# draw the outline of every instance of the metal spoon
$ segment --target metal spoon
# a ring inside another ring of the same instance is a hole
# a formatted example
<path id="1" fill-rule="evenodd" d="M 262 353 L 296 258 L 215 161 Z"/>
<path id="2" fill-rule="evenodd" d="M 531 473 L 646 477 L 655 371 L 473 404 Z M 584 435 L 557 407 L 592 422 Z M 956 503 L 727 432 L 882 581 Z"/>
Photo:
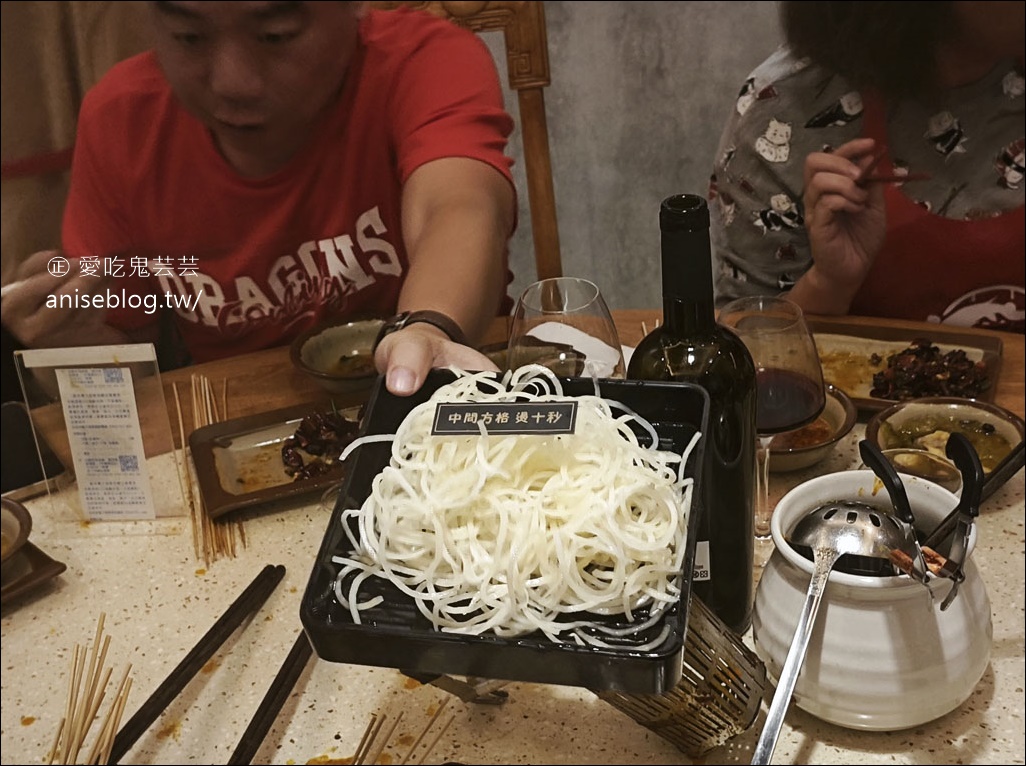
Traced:
<path id="1" fill-rule="evenodd" d="M 855 501 L 840 501 L 819 506 L 799 520 L 789 538 L 790 543 L 812 548 L 814 567 L 805 602 L 768 711 L 766 721 L 755 748 L 752 764 L 769 764 L 795 684 L 809 644 L 815 620 L 830 573 L 838 559 L 845 554 L 890 559 L 892 551 L 905 549 L 908 530 L 893 516 L 867 504 Z"/>

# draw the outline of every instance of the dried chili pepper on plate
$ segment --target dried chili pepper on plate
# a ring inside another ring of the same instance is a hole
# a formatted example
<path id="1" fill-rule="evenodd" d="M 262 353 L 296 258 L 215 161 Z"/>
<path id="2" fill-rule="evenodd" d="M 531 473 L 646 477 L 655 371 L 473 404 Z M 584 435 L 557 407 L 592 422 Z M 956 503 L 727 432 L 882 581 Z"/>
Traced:
<path id="1" fill-rule="evenodd" d="M 970 359 L 963 349 L 954 349 L 944 353 L 927 338 L 917 338 L 905 349 L 887 357 L 887 368 L 874 374 L 871 396 L 877 398 L 902 401 L 907 399 L 934 396 L 973 398 L 980 396 L 989 386 L 986 367 L 982 361 L 976 362 Z"/>

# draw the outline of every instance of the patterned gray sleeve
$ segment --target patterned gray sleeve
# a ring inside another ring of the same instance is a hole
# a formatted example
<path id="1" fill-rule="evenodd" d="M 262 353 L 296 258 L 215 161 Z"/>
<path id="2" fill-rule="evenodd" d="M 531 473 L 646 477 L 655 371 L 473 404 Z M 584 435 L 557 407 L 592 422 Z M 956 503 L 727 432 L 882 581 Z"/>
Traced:
<path id="1" fill-rule="evenodd" d="M 838 146 L 861 133 L 861 98 L 836 77 L 795 58 L 783 48 L 756 69 L 743 85 L 720 141 L 710 187 L 710 200 L 716 300 L 718 307 L 738 297 L 765 294 L 773 295 L 789 290 L 811 264 L 802 203 L 804 162 L 808 153 Z"/>

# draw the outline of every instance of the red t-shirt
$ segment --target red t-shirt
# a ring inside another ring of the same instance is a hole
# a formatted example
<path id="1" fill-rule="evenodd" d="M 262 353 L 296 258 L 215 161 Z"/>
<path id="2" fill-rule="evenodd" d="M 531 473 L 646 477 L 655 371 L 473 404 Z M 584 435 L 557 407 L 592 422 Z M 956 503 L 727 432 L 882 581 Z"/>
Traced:
<path id="1" fill-rule="evenodd" d="M 154 324 L 159 316 L 140 299 L 200 299 L 194 310 L 175 307 L 175 318 L 195 362 L 280 345 L 328 316 L 393 313 L 407 264 L 400 223 L 401 186 L 418 166 L 440 157 L 461 156 L 486 161 L 513 182 L 504 150 L 512 127 L 490 52 L 474 34 L 424 13 L 402 10 L 368 13 L 361 25 L 360 42 L 337 102 L 316 128 L 311 140 L 284 168 L 265 178 L 240 177 L 218 152 L 208 130 L 177 102 L 152 53 L 141 54 L 114 67 L 86 97 L 80 115 L 71 184 L 63 225 L 63 245 L 69 257 L 90 259 L 95 274 L 109 273 L 111 292 L 139 306 L 108 308 L 107 322 L 126 330 Z"/>

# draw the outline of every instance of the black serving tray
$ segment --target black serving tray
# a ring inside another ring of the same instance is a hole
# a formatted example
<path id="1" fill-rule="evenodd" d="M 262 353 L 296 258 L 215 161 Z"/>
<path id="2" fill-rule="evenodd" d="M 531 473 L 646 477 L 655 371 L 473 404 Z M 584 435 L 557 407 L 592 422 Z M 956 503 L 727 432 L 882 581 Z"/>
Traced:
<path id="1" fill-rule="evenodd" d="M 370 492 L 372 480 L 390 459 L 391 442 L 365 444 L 346 461 L 350 467 L 300 605 L 301 621 L 318 656 L 328 661 L 395 668 L 417 674 L 445 674 L 584 687 L 589 689 L 658 694 L 674 687 L 680 681 L 691 594 L 691 576 L 683 578 L 681 599 L 635 645 L 654 639 L 666 627 L 670 627 L 666 639 L 654 649 L 638 651 L 627 642 L 615 649 L 553 642 L 540 633 L 510 639 L 489 635 L 471 636 L 437 631 L 418 611 L 413 601 L 384 580 L 371 577 L 363 584 L 361 594 L 384 596 L 384 603 L 361 613 L 362 624 L 353 623 L 349 610 L 339 605 L 332 590 L 338 569 L 331 556 L 350 552 L 350 543 L 342 531 L 340 516 L 345 509 L 359 507 Z M 605 399 L 620 401 L 654 425 L 662 448 L 682 452 L 696 431 L 707 431 L 708 397 L 703 389 L 690 383 L 599 380 L 600 393 Z M 390 395 L 379 379 L 366 410 L 361 435 L 394 433 L 409 412 L 455 376 L 450 371 L 434 370 L 418 393 L 407 398 Z M 695 481 L 684 556 L 684 573 L 692 572 L 699 515 L 704 512 L 699 486 L 704 442 L 699 440 L 685 470 Z M 595 393 L 593 379 L 560 378 L 565 394 L 571 397 Z"/>

